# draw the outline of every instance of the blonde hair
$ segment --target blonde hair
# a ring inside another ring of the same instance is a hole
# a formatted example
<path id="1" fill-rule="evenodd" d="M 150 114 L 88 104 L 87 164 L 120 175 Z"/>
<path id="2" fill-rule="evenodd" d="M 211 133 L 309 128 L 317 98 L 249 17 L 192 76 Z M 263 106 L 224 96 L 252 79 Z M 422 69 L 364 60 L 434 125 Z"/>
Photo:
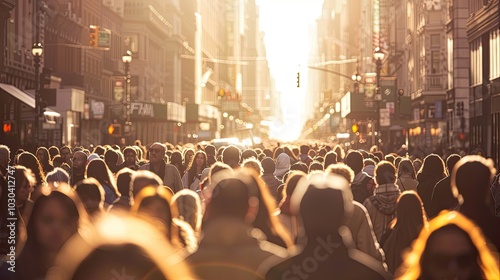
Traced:
<path id="1" fill-rule="evenodd" d="M 436 217 L 429 222 L 429 230 L 422 230 L 417 238 L 413 243 L 411 251 L 405 253 L 403 257 L 404 261 L 402 265 L 398 269 L 395 275 L 395 279 L 405 280 L 415 279 L 419 279 L 422 273 L 422 269 L 420 261 L 425 252 L 427 241 L 434 232 L 448 225 L 455 225 L 467 234 L 477 250 L 478 254 L 477 262 L 485 279 L 497 279 L 500 272 L 497 261 L 488 247 L 484 237 L 479 227 L 463 215 L 455 211 L 442 211 L 440 215 Z"/>

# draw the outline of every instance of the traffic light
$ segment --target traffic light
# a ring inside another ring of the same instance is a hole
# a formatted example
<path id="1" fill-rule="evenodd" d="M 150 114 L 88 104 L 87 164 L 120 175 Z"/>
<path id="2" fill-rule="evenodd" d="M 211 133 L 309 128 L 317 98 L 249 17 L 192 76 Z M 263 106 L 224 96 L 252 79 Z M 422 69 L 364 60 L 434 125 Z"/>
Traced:
<path id="1" fill-rule="evenodd" d="M 97 47 L 98 45 L 98 39 L 99 27 L 94 25 L 90 25 L 89 43 L 89 45 L 93 47 Z"/>
<path id="2" fill-rule="evenodd" d="M 3 132 L 4 134 L 8 134 L 15 133 L 16 129 L 15 126 L 15 122 L 11 120 L 7 120 L 9 121 L 3 121 Z"/>
<path id="3" fill-rule="evenodd" d="M 40 74 L 40 84 L 43 89 L 44 85 L 50 85 L 52 73 L 52 68 L 44 67 L 41 73 Z"/>
<path id="4" fill-rule="evenodd" d="M 121 124 L 110 124 L 108 127 L 108 134 L 114 137 L 121 137 L 122 132 L 121 129 L 122 128 Z"/>
<path id="5" fill-rule="evenodd" d="M 353 124 L 351 127 L 351 129 L 353 133 L 357 133 L 359 130 L 359 126 L 357 124 Z"/>
<path id="6" fill-rule="evenodd" d="M 463 116 L 464 107 L 464 103 L 462 102 L 457 102 L 456 106 L 457 108 L 456 107 L 456 112 L 457 116 L 461 117 L 462 116 Z"/>
<path id="7" fill-rule="evenodd" d="M 296 85 L 298 89 L 300 86 L 300 72 L 297 72 L 297 78 Z"/>

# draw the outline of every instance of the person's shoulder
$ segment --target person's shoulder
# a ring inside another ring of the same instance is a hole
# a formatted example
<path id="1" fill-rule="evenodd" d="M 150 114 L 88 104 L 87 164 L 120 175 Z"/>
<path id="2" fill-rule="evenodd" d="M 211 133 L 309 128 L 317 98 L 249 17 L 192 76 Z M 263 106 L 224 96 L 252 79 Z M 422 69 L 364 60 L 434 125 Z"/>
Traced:
<path id="1" fill-rule="evenodd" d="M 354 279 L 361 277 L 365 279 L 393 279 L 391 274 L 389 273 L 387 268 L 385 264 L 377 260 L 371 256 L 357 249 L 349 249 L 349 256 L 351 260 L 359 264 L 361 267 L 352 271 Z M 367 269 L 359 269 L 363 267 Z"/>

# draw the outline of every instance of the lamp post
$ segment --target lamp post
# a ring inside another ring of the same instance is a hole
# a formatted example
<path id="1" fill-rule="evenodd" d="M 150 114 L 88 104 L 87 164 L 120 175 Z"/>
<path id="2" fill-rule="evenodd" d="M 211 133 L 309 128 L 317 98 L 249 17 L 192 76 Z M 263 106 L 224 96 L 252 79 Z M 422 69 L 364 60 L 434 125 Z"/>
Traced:
<path id="1" fill-rule="evenodd" d="M 379 138 L 380 124 L 380 103 L 381 99 L 380 84 L 380 75 L 382 62 L 385 56 L 385 55 L 380 48 L 381 47 L 376 47 L 373 54 L 373 57 L 376 63 L 376 87 L 375 92 L 376 100 L 378 100 L 377 105 L 377 118 L 375 122 L 375 131 L 377 142 L 376 144 L 378 145 Z"/>
<path id="2" fill-rule="evenodd" d="M 32 54 L 34 58 L 35 76 L 35 111 L 34 138 L 35 146 L 38 145 L 39 137 L 39 123 L 41 115 L 42 109 L 40 106 L 41 102 L 40 98 L 39 86 L 40 88 L 39 73 L 41 57 L 43 53 L 43 47 L 41 43 L 35 43 L 32 47 Z"/>
<path id="3" fill-rule="evenodd" d="M 124 62 L 125 66 L 126 89 L 125 90 L 124 110 L 124 114 L 125 122 L 124 131 L 125 133 L 129 133 L 131 128 L 130 115 L 131 102 L 130 93 L 130 68 L 130 63 L 132 60 L 132 54 L 130 50 L 127 50 L 122 56 L 122 61 Z"/>

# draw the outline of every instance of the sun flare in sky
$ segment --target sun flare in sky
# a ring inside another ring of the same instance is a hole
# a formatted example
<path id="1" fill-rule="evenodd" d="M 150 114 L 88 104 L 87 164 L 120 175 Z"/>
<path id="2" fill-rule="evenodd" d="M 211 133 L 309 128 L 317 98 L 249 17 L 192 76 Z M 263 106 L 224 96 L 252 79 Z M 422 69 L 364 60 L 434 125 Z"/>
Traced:
<path id="1" fill-rule="evenodd" d="M 260 17 L 260 30 L 265 33 L 264 40 L 271 73 L 276 83 L 276 90 L 281 92 L 281 100 L 283 115 L 283 123 L 271 127 L 271 137 L 284 141 L 293 141 L 299 137 L 305 120 L 305 103 L 307 84 L 307 69 L 310 51 L 311 30 L 314 30 L 315 21 L 321 14 L 322 0 L 257 0 L 256 2 L 259 7 Z M 300 72 L 300 88 L 296 87 L 297 72 Z"/>

